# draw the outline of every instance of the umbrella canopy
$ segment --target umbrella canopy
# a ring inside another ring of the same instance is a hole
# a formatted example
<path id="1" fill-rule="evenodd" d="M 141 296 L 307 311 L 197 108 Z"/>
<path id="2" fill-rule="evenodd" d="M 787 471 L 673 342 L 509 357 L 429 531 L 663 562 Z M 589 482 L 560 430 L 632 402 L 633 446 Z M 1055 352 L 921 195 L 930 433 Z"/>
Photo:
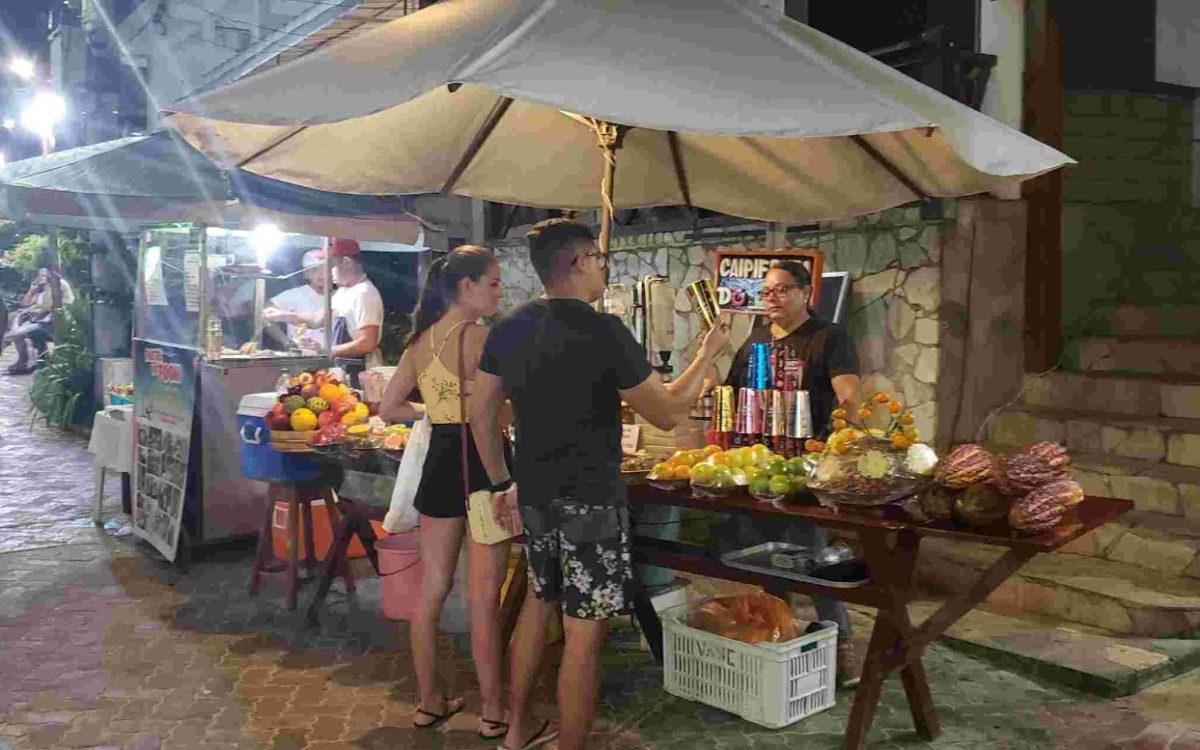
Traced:
<path id="1" fill-rule="evenodd" d="M 246 225 L 268 220 L 289 231 L 384 240 L 411 241 L 419 231 L 415 218 L 409 215 L 412 197 L 345 195 L 306 188 L 244 172 L 224 172 L 169 130 L 149 135 L 128 137 L 15 162 L 0 168 L 0 216 L 11 219 L 24 218 L 68 226 L 126 229 L 141 223 L 160 221 L 193 221 L 216 225 Z"/>
<path id="2" fill-rule="evenodd" d="M 314 188 L 364 194 L 444 191 L 515 204 L 565 208 L 597 207 L 607 152 L 596 144 L 605 123 L 627 126 L 609 134 L 619 147 L 619 167 L 610 191 L 615 208 L 689 204 L 752 219 L 808 222 L 864 214 L 929 196 L 952 197 L 988 191 L 1070 163 L 1070 158 L 803 24 L 739 0 L 445 0 L 408 17 L 169 108 L 167 123 L 220 163 Z"/>

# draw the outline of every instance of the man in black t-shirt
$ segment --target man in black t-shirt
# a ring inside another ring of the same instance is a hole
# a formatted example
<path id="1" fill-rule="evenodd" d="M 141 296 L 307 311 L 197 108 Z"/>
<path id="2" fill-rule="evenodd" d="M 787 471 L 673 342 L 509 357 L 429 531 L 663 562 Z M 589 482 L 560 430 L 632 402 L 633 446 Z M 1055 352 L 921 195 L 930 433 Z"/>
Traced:
<path id="1" fill-rule="evenodd" d="M 689 411 L 729 334 L 724 323 L 705 338 L 695 362 L 674 382 L 664 385 L 647 363 L 644 351 L 617 317 L 597 312 L 591 305 L 602 297 L 607 283 L 607 257 L 597 249 L 590 228 L 572 221 L 557 219 L 537 224 L 529 234 L 531 260 L 546 289 L 546 296 L 519 306 L 494 327 L 486 342 L 472 396 L 470 420 L 480 454 L 491 478 L 498 514 L 511 529 L 521 525 L 527 537 L 531 591 L 523 606 L 512 645 L 512 708 L 505 748 L 524 748 L 554 736 L 547 721 L 537 725 L 528 714 L 528 696 L 540 661 L 548 619 L 561 604 L 566 643 L 559 675 L 560 749 L 583 748 L 597 700 L 599 654 L 610 618 L 628 612 L 633 578 L 626 487 L 620 475 L 622 399 L 658 428 L 669 429 Z M 515 484 L 508 474 L 499 437 L 500 407 L 507 396 L 513 401 L 517 436 Z"/>
<path id="2" fill-rule="evenodd" d="M 857 398 L 859 389 L 858 360 L 853 344 L 842 328 L 815 316 L 809 308 L 812 290 L 810 274 L 805 266 L 794 261 L 782 260 L 773 264 L 765 278 L 762 293 L 766 306 L 767 322 L 755 328 L 737 353 L 726 380 L 727 385 L 742 386 L 752 342 L 775 342 L 790 346 L 802 361 L 803 370 L 800 388 L 809 392 L 814 436 L 825 437 L 830 433 L 831 412 L 841 404 L 848 404 Z M 805 521 L 793 521 L 784 525 L 777 521 L 738 514 L 731 516 L 722 536 L 728 546 L 744 548 L 767 542 L 787 542 L 805 547 L 815 552 L 829 545 L 828 534 L 824 528 Z M 836 622 L 839 629 L 837 668 L 839 683 L 847 687 L 857 684 L 862 669 L 850 641 L 851 625 L 845 604 L 837 599 L 813 596 L 819 619 Z"/>

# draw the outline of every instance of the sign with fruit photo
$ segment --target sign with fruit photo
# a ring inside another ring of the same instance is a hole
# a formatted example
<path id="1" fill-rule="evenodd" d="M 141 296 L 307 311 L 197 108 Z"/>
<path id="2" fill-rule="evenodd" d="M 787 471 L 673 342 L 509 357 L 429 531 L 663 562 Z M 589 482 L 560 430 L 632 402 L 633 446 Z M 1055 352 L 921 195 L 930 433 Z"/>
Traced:
<path id="1" fill-rule="evenodd" d="M 170 561 L 175 559 L 184 504 L 186 500 L 190 441 L 196 392 L 197 354 L 191 349 L 134 340 L 136 402 L 134 410 L 137 435 L 133 506 L 133 533 L 149 542 Z"/>

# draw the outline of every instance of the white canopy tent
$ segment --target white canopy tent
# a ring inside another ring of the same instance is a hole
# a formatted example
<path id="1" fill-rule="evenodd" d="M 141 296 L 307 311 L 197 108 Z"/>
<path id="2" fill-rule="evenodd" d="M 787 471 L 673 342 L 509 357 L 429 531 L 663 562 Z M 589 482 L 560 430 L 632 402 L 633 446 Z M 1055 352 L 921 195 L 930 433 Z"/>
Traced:
<path id="1" fill-rule="evenodd" d="M 808 222 L 865 214 L 926 197 L 955 197 L 988 191 L 1072 163 L 1068 157 L 803 24 L 736 0 L 445 0 L 411 16 L 167 109 L 167 123 L 218 163 L 317 189 L 362 194 L 449 192 L 507 203 L 560 208 L 621 208 L 688 204 L 760 220 Z"/>

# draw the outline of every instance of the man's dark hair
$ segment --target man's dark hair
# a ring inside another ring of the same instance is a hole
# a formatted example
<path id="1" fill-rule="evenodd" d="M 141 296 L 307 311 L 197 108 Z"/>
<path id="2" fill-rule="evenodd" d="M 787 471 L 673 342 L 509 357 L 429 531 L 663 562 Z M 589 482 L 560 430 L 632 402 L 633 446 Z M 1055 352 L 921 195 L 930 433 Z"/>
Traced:
<path id="1" fill-rule="evenodd" d="M 569 253 L 572 247 L 580 243 L 593 243 L 596 237 L 588 226 L 574 220 L 562 218 L 555 218 L 536 223 L 526 235 L 529 245 L 531 262 L 544 285 L 555 283 L 564 277 L 572 258 Z"/>
<path id="2" fill-rule="evenodd" d="M 770 268 L 782 270 L 790 274 L 794 279 L 799 287 L 803 288 L 812 287 L 812 282 L 811 275 L 807 267 L 802 262 L 791 260 L 781 260 L 773 262 Z"/>

